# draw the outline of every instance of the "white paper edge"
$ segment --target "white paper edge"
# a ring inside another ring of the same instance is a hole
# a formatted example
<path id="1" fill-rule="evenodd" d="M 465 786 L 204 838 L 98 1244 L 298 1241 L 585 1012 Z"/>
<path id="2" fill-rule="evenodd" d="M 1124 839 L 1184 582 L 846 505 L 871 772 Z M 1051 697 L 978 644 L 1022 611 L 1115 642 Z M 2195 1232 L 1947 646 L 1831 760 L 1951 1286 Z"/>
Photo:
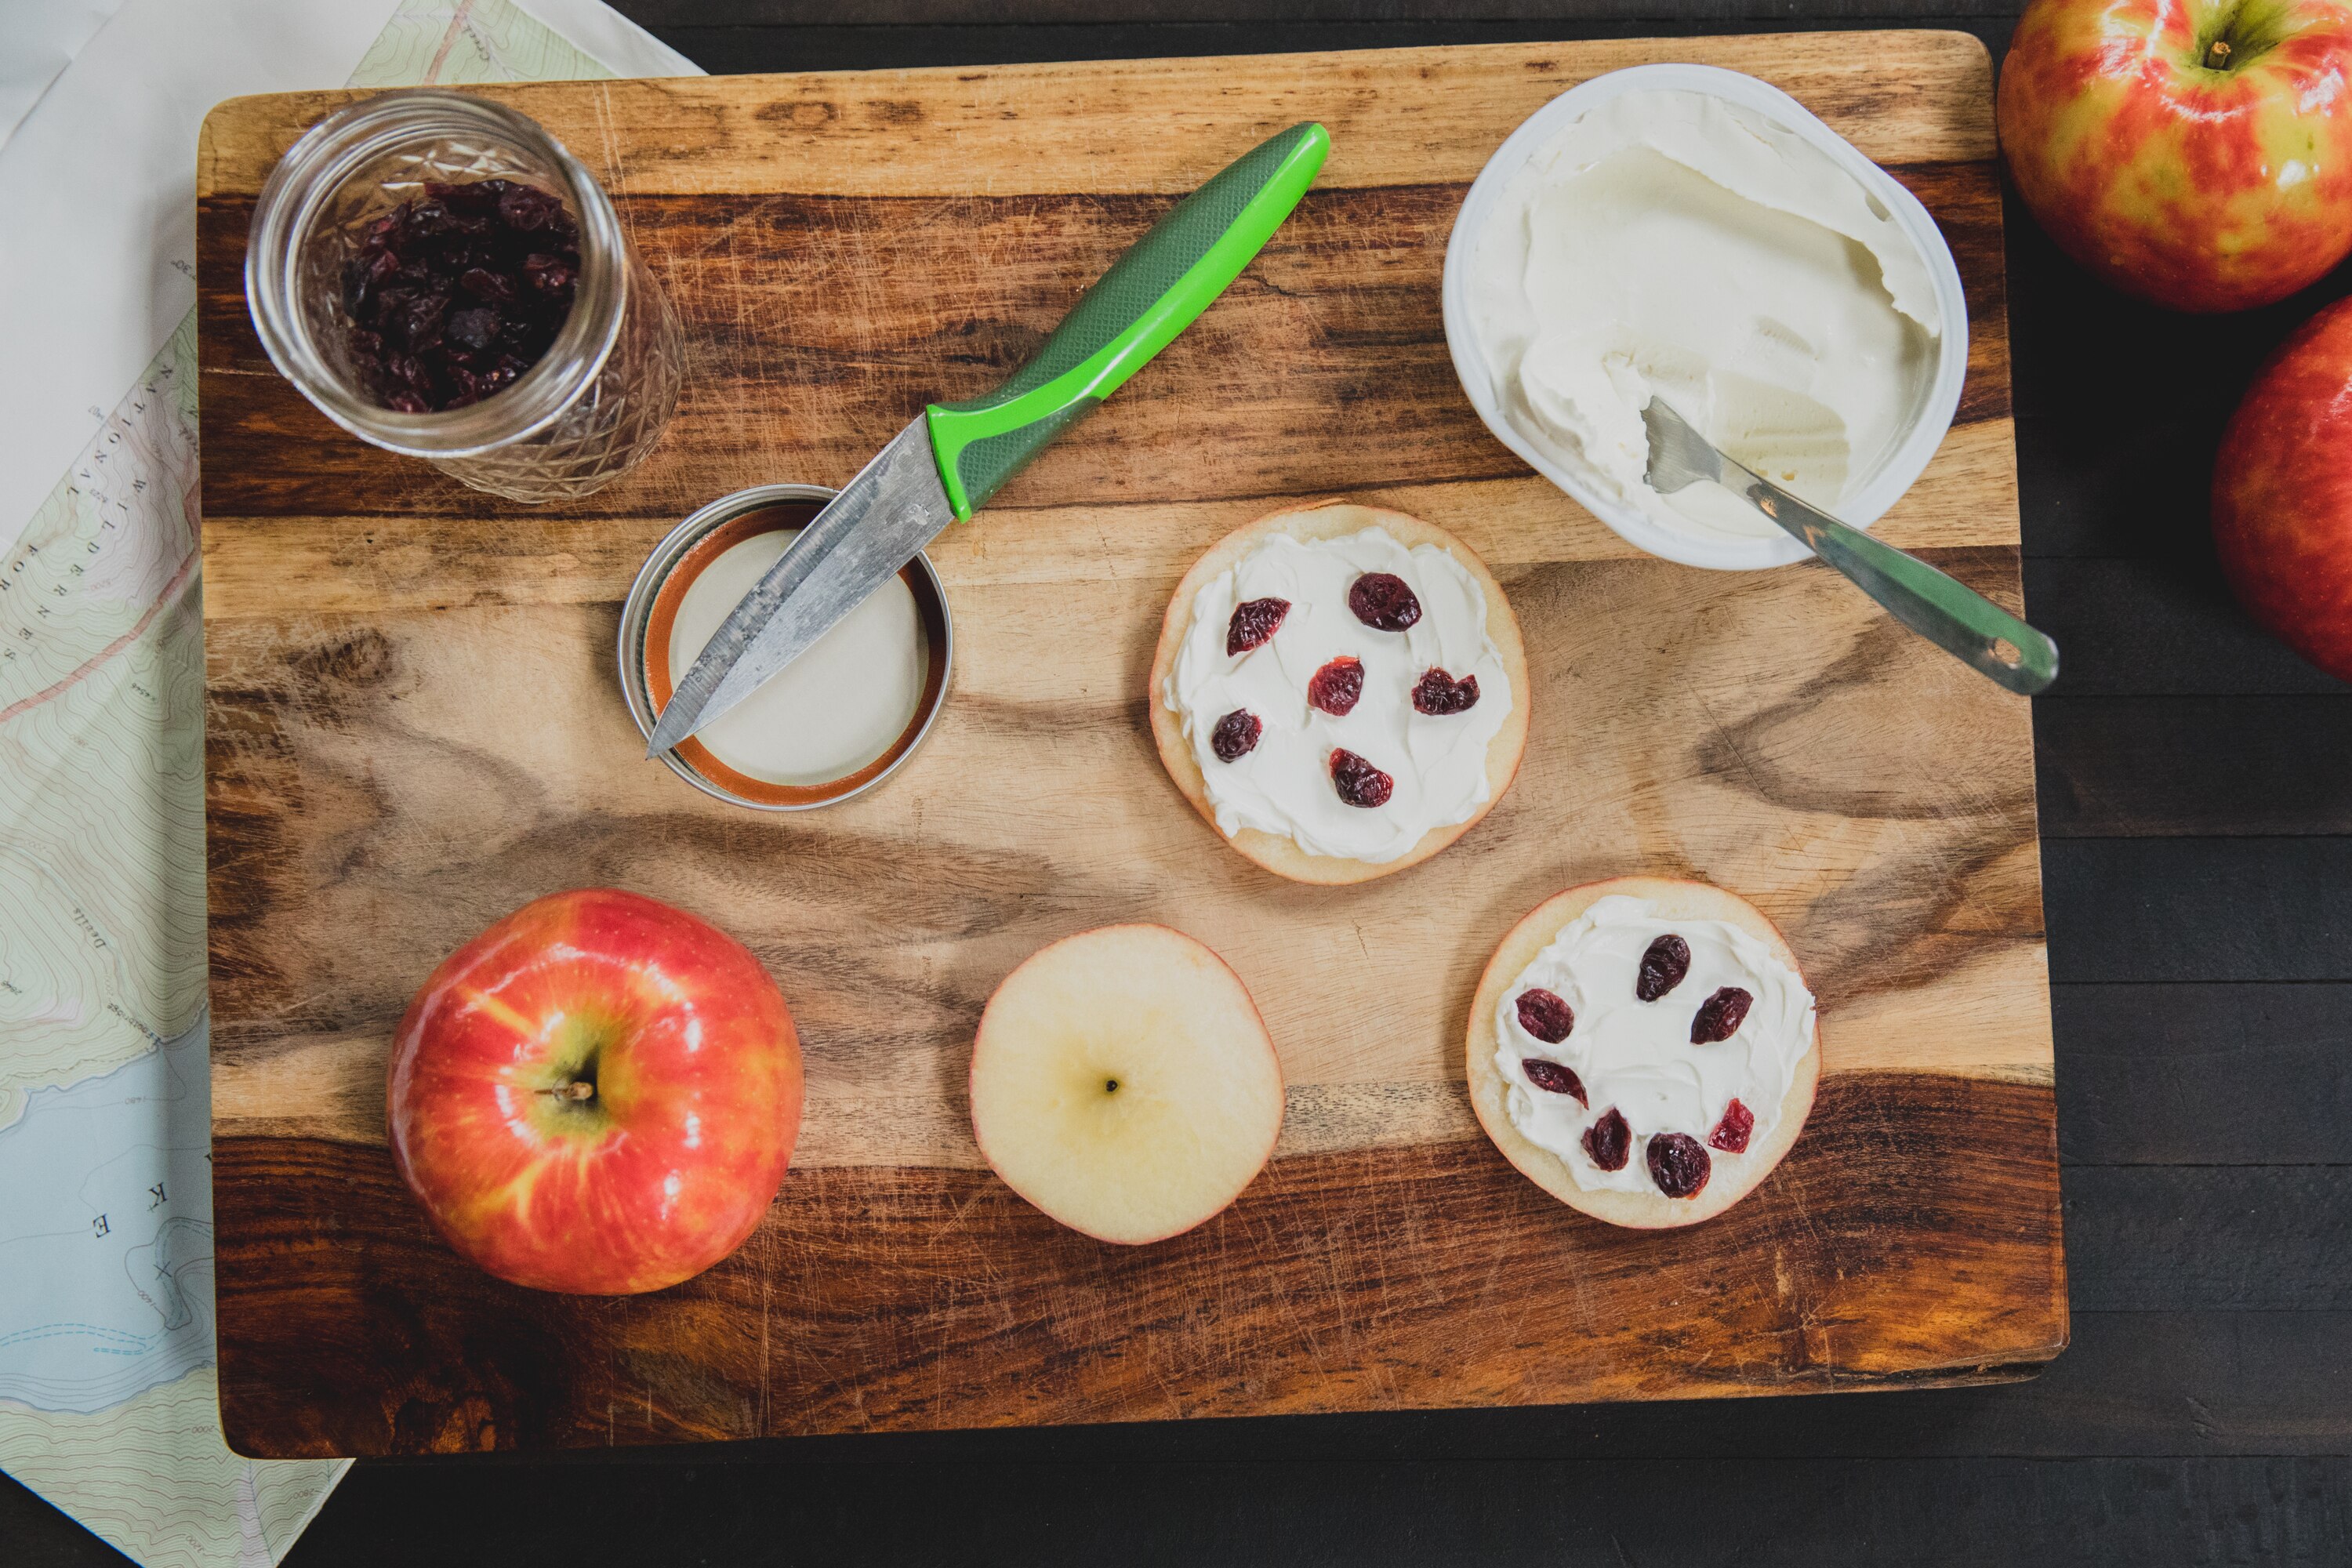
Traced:
<path id="1" fill-rule="evenodd" d="M 509 0 L 516 8 L 529 15 L 622 79 L 701 76 L 709 73 L 601 0 Z"/>
<path id="2" fill-rule="evenodd" d="M 355 0 L 328 6 L 312 0 L 127 0 L 43 94 L 0 154 L 0 349 L 16 374 L 0 381 L 0 552 L 8 548 L 194 303 L 194 178 L 198 127 L 214 104 L 238 94 L 340 86 L 396 10 L 396 0 Z"/>

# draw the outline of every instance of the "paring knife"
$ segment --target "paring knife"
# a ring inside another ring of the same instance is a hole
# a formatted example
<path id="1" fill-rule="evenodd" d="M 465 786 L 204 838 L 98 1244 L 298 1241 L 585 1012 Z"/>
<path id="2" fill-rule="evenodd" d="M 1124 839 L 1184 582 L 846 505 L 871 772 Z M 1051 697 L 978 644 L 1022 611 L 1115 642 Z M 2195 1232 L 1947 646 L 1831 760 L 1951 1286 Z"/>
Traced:
<path id="1" fill-rule="evenodd" d="M 896 437 L 812 521 L 721 625 L 676 689 L 649 737 L 648 758 L 676 746 L 745 698 L 814 644 L 955 521 L 967 520 L 1043 448 L 1097 406 L 1179 333 L 1231 284 L 1301 200 L 1325 160 L 1330 142 L 1325 127 L 1309 121 L 1285 131 L 1246 153 L 1179 204 L 1083 294 L 1035 357 L 996 390 L 971 401 L 930 405 Z"/>

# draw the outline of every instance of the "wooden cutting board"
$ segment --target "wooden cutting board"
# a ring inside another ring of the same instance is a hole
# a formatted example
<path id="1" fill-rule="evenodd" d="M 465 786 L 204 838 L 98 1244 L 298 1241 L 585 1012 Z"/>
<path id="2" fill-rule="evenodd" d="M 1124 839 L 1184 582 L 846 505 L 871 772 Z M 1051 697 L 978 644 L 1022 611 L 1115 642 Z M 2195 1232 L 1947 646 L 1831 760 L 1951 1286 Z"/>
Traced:
<path id="1" fill-rule="evenodd" d="M 1441 257 L 1466 184 L 1513 125 L 1572 83 L 1635 62 L 1692 58 L 1748 70 L 1786 88 L 1921 195 L 1958 252 L 1973 320 L 1960 422 L 1881 532 L 2015 606 L 2019 541 L 1989 60 L 1965 35 L 1885 32 L 496 88 L 579 152 L 612 193 L 688 323 L 689 382 L 675 426 L 645 468 L 580 505 L 529 510 L 487 499 L 335 432 L 269 369 L 246 319 L 240 269 L 252 199 L 276 156 L 345 93 L 240 99 L 214 110 L 200 149 L 205 595 L 216 1220 L 221 1393 L 231 1443 L 257 1456 L 369 1454 L 908 1428 L 1785 1392 L 2017 1377 L 2067 1339 L 2029 709 L 1901 631 L 1825 570 L 1714 574 L 1638 556 L 1486 434 L 1457 388 L 1439 324 Z M 1026 356 L 1082 288 L 1178 196 L 1266 134 L 1310 117 L 1335 145 L 1318 188 L 1224 300 L 935 554 L 957 621 L 954 694 L 935 736 L 887 788 L 841 808 L 782 819 L 726 808 L 646 761 L 612 675 L 618 600 L 653 542 L 702 501 L 761 480 L 842 481 L 928 400 L 978 393 Z M 703 914 L 746 941 L 780 980 L 803 1028 L 811 1099 L 798 1160 L 764 1226 L 737 1257 L 689 1285 L 638 1300 L 573 1300 L 503 1287 L 438 1245 L 395 1179 L 383 1142 L 383 1061 L 399 1012 L 437 959 L 534 895 L 597 882 L 636 889 Z M 1234 525 L 1299 499 L 1343 494 L 1418 513 L 1459 533 L 1496 569 L 1524 625 L 1534 678 L 1532 741 L 1517 786 L 1483 825 L 1426 867 L 1356 889 L 1284 884 L 1224 848 L 1163 777 L 1149 738 L 1144 677 L 1166 596 L 1195 554 Z M 1783 924 L 1822 999 L 1824 1079 L 1810 1128 L 1776 1177 L 1723 1219 L 1656 1237 L 1607 1229 L 1560 1206 L 1509 1169 L 1475 1128 L 1459 1076 L 1467 1005 L 1483 961 L 1522 912 L 1568 884 L 1637 870 L 1706 877 L 1749 896 Z M 990 1176 L 971 1141 L 961 1077 L 983 1000 L 1019 959 L 1070 931 L 1133 919 L 1171 922 L 1222 951 L 1261 1002 L 1291 1086 L 1275 1161 L 1233 1209 L 1181 1238 L 1130 1251 L 1058 1228 Z"/>

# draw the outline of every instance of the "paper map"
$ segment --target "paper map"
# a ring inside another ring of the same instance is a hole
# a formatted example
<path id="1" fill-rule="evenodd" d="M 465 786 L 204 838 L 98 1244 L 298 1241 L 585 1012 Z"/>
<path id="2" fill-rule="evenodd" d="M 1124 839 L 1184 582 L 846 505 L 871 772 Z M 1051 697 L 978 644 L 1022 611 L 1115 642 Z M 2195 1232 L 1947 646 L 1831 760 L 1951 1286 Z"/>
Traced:
<path id="1" fill-rule="evenodd" d="M 0 559 L 0 1467 L 149 1568 L 270 1565 L 284 1554 L 347 1467 L 341 1462 L 255 1463 L 230 1453 L 220 1437 L 214 1367 L 203 832 L 203 664 L 196 540 L 195 324 L 192 310 Z M 404 0 L 348 79 L 355 86 L 610 77 L 616 73 L 509 0 Z"/>

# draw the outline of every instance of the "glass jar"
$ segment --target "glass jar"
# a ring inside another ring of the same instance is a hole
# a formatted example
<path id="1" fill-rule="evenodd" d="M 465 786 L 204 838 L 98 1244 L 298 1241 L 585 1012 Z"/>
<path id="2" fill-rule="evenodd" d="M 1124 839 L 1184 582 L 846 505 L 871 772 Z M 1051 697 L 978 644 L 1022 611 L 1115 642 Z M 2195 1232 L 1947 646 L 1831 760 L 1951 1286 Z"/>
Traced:
<path id="1" fill-rule="evenodd" d="M 610 199 L 580 163 L 532 120 L 498 103 L 453 92 L 421 89 L 392 92 L 350 106 L 310 129 L 279 161 L 260 193 L 249 233 L 246 271 L 247 300 L 261 342 L 276 367 L 330 419 L 367 442 L 428 461 L 469 487 L 531 503 L 583 496 L 628 470 L 655 446 L 677 401 L 682 361 L 680 324 L 666 295 L 629 241 Z M 383 406 L 359 375 L 347 341 L 353 322 L 344 302 L 343 272 L 373 222 L 433 182 L 467 183 L 491 178 L 515 179 L 562 197 L 576 223 L 580 266 L 572 308 L 545 354 L 509 385 L 472 405 L 436 413 L 403 413 Z"/>

